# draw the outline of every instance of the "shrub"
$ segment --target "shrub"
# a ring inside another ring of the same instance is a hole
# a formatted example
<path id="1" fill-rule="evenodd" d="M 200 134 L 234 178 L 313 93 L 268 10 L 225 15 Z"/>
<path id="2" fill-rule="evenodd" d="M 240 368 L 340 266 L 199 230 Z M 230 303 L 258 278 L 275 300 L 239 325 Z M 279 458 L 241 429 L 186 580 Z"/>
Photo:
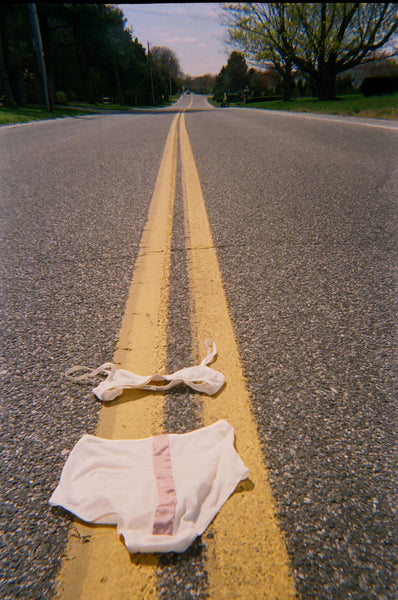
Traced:
<path id="1" fill-rule="evenodd" d="M 67 104 L 68 100 L 66 93 L 62 91 L 57 91 L 56 94 L 56 103 L 59 104 Z"/>
<path id="2" fill-rule="evenodd" d="M 344 95 L 351 94 L 352 94 L 354 90 L 353 89 L 352 80 L 350 75 L 345 75 L 347 76 L 343 76 L 337 77 L 336 84 L 336 94 Z"/>
<path id="3" fill-rule="evenodd" d="M 227 93 L 227 97 L 229 102 L 240 102 L 242 99 L 242 93 Z"/>
<path id="4" fill-rule="evenodd" d="M 364 96 L 367 97 L 376 95 L 380 96 L 384 94 L 392 94 L 398 91 L 398 76 L 392 77 L 383 77 L 371 77 L 365 78 L 361 86 L 361 90 Z"/>
<path id="5" fill-rule="evenodd" d="M 271 101 L 282 100 L 282 96 L 278 95 L 273 95 L 271 96 L 266 96 L 246 98 L 245 102 L 246 104 L 251 103 L 264 102 Z"/>

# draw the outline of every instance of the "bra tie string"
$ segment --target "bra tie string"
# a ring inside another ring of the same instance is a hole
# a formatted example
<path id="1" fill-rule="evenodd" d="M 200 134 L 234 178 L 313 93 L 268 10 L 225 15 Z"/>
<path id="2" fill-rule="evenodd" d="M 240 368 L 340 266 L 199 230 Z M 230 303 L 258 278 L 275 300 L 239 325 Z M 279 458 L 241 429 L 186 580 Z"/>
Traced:
<path id="1" fill-rule="evenodd" d="M 65 372 L 65 376 L 67 379 L 76 383 L 86 384 L 90 384 L 94 378 L 101 374 L 108 376 L 116 372 L 117 368 L 113 363 L 108 362 L 95 369 L 89 367 L 78 365 L 70 368 Z M 200 366 L 205 366 L 212 362 L 217 353 L 217 348 L 215 342 L 210 339 L 206 339 L 204 343 L 207 351 L 207 354 L 200 364 Z M 82 371 L 86 371 L 85 373 L 77 374 Z"/>
<path id="2" fill-rule="evenodd" d="M 116 372 L 116 366 L 111 363 L 105 363 L 99 367 L 95 369 L 90 368 L 85 366 L 75 366 L 67 370 L 65 373 L 66 378 L 71 381 L 78 383 L 85 384 L 91 384 L 93 379 L 98 375 L 102 374 L 107 375 Z M 79 375 L 75 373 L 86 370 L 84 371 L 88 371 Z"/>
<path id="3" fill-rule="evenodd" d="M 217 353 L 217 349 L 216 345 L 214 341 L 210 339 L 206 339 L 204 343 L 205 346 L 207 350 L 207 355 L 200 364 L 200 366 L 205 366 L 212 362 L 213 359 Z"/>

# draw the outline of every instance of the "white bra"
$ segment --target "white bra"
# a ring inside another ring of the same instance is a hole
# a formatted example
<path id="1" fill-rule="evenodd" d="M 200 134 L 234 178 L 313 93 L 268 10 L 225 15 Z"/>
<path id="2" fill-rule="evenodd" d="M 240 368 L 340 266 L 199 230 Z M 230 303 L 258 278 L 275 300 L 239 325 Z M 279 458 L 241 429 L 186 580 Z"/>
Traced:
<path id="1" fill-rule="evenodd" d="M 216 393 L 225 383 L 225 378 L 223 374 L 207 366 L 213 359 L 217 353 L 216 343 L 211 340 L 205 340 L 205 346 L 208 353 L 200 365 L 184 368 L 171 374 L 161 375 L 140 376 L 126 370 L 117 368 L 113 363 L 105 363 L 96 369 L 92 369 L 82 366 L 76 366 L 66 371 L 65 376 L 72 381 L 82 383 L 89 383 L 94 377 L 105 373 L 108 377 L 92 390 L 98 399 L 104 401 L 111 401 L 121 394 L 124 389 L 131 389 L 135 388 L 153 391 L 164 391 L 183 383 L 197 391 L 212 395 Z M 82 370 L 88 370 L 88 372 L 80 375 L 73 374 Z M 150 385 L 155 383 L 159 385 Z"/>

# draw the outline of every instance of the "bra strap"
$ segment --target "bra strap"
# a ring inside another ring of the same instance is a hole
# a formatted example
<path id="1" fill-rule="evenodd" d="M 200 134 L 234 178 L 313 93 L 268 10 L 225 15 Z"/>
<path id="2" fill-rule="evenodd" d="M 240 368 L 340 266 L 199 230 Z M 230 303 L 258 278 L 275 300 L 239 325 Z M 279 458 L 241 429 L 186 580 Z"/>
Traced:
<path id="1" fill-rule="evenodd" d="M 116 372 L 117 368 L 113 363 L 108 362 L 95 369 L 80 365 L 72 367 L 65 372 L 65 375 L 68 380 L 78 383 L 89 383 L 98 375 L 102 374 L 108 376 Z M 206 339 L 204 343 L 207 351 L 207 354 L 200 364 L 200 366 L 206 366 L 213 360 L 217 353 L 217 348 L 215 342 L 210 339 Z M 85 373 L 77 374 L 82 371 L 86 371 Z M 167 389 L 165 385 L 163 389 Z"/>
<path id="2" fill-rule="evenodd" d="M 71 381 L 79 383 L 92 383 L 91 380 L 100 374 L 108 375 L 116 371 L 116 366 L 111 363 L 105 363 L 99 367 L 95 369 L 90 368 L 85 366 L 75 366 L 67 370 L 65 373 L 66 378 Z M 79 375 L 75 374 L 80 371 L 84 371 L 88 371 Z"/>
<path id="3" fill-rule="evenodd" d="M 201 366 L 205 366 L 211 362 L 216 355 L 217 353 L 217 349 L 216 345 L 214 341 L 210 339 L 206 339 L 204 343 L 205 346 L 207 350 L 207 355 L 200 364 Z"/>

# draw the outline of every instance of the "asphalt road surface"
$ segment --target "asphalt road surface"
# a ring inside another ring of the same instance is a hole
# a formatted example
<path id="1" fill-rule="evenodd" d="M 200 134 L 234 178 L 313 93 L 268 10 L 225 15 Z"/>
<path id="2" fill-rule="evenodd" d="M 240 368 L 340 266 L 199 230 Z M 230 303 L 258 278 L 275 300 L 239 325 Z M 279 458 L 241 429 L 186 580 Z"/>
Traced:
<path id="1" fill-rule="evenodd" d="M 397 403 L 394 393 L 396 345 L 396 302 L 398 127 L 394 122 L 280 113 L 250 109 L 213 109 L 204 98 L 196 95 L 184 119 L 195 159 L 262 448 L 299 597 L 306 599 L 392 600 L 396 598 L 397 496 Z M 100 407 L 90 390 L 66 381 L 64 371 L 75 364 L 99 365 L 112 358 L 166 138 L 176 112 L 189 106 L 191 98 L 185 97 L 169 110 L 81 117 L 0 128 L 1 318 L 1 599 L 51 599 L 71 520 L 68 512 L 47 505 L 69 451 L 84 433 L 94 433 Z M 178 179 L 174 221 L 169 320 L 168 365 L 170 370 L 191 364 L 188 288 L 184 248 L 182 185 Z M 185 556 L 165 555 L 159 563 L 159 598 L 207 598 L 206 540 L 198 540 Z M 183 432 L 199 426 L 197 400 L 187 393 L 178 409 L 171 394 L 166 404 L 165 430 Z"/>

